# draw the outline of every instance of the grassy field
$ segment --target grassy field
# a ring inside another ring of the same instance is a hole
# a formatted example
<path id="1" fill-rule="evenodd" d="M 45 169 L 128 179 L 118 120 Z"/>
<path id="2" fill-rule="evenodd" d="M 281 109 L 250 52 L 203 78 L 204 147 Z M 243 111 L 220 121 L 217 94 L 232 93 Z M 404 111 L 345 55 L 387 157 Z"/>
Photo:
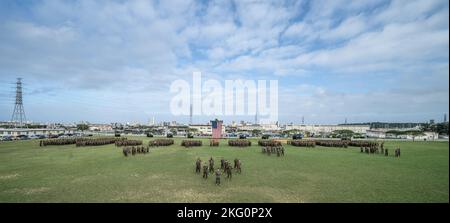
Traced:
<path id="1" fill-rule="evenodd" d="M 321 147 L 305 148 L 286 146 L 286 157 L 266 156 L 256 144 L 250 148 L 234 148 L 226 146 L 224 140 L 218 148 L 205 147 L 187 149 L 179 146 L 181 139 L 176 139 L 176 144 L 169 147 L 162 147 L 151 150 L 149 154 L 142 154 L 125 158 L 121 150 L 113 145 L 77 148 L 73 145 L 40 147 L 37 141 L 0 142 L 0 202 L 449 202 L 449 142 L 386 142 L 385 147 L 390 148 L 391 156 L 361 154 L 359 148 L 351 147 L 346 149 Z M 234 174 L 231 182 L 222 178 L 222 186 L 215 186 L 213 176 L 205 180 L 193 170 L 197 156 L 205 161 L 212 155 L 218 165 L 221 157 L 232 161 L 236 157 L 242 160 L 243 174 Z M 392 157 L 393 148 L 398 145 L 402 150 L 402 158 Z M 142 137 L 145 143 L 150 139 Z M 205 139 L 204 144 L 210 144 Z"/>

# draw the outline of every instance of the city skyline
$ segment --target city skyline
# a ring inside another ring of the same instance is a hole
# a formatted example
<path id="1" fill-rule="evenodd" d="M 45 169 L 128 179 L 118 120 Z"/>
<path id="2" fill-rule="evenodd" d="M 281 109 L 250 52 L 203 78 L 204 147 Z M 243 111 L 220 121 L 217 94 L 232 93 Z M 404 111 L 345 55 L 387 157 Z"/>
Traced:
<path id="1" fill-rule="evenodd" d="M 0 100 L 0 120 L 10 121 L 14 106 L 14 83 L 17 77 L 23 78 L 23 104 L 28 119 L 38 122 L 71 122 L 88 121 L 93 123 L 134 122 L 146 123 L 153 116 L 158 122 L 162 120 L 190 123 L 190 115 L 177 117 L 170 114 L 169 104 L 172 95 L 169 90 L 171 82 L 179 79 L 190 81 L 193 70 L 202 72 L 204 79 L 231 80 L 266 80 L 277 79 L 279 84 L 279 123 L 288 123 L 329 124 L 375 122 L 427 122 L 431 119 L 441 121 L 449 106 L 449 46 L 448 1 L 390 1 L 380 0 L 361 3 L 357 1 L 273 1 L 233 2 L 213 1 L 208 3 L 193 1 L 168 2 L 130 1 L 93 2 L 89 1 L 72 2 L 46 1 L 0 1 L 0 8 Z M 192 123 L 202 123 L 218 118 L 226 123 L 243 120 L 252 122 L 256 116 L 194 116 Z"/>

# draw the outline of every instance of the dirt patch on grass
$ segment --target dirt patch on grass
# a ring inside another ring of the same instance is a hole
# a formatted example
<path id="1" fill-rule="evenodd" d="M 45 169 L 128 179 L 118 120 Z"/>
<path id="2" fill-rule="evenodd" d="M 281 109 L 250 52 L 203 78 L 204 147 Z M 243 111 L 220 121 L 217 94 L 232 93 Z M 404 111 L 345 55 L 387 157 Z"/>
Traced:
<path id="1" fill-rule="evenodd" d="M 49 191 L 51 189 L 47 187 L 39 187 L 37 188 L 17 188 L 6 191 L 4 192 L 9 193 L 11 193 L 27 195 L 32 195 Z"/>
<path id="2" fill-rule="evenodd" d="M 14 174 L 4 175 L 0 175 L 0 180 L 4 180 L 15 179 L 19 177 L 21 175 L 16 173 Z"/>
<path id="3" fill-rule="evenodd" d="M 144 192 L 139 190 L 134 190 L 136 191 L 128 191 L 120 192 L 120 194 L 114 198 L 113 198 L 110 200 L 114 202 L 133 201 L 139 201 L 146 200 L 144 199 L 152 194 L 148 192 Z"/>
<path id="4" fill-rule="evenodd" d="M 254 194 L 258 194 L 262 197 L 267 197 L 265 198 L 272 200 L 268 202 L 283 203 L 307 203 L 307 202 L 304 198 L 292 193 L 287 192 L 289 191 L 279 190 L 275 188 L 267 187 L 233 187 L 231 188 L 227 188 L 226 191 L 227 194 L 246 193 L 246 192 Z"/>
<path id="5" fill-rule="evenodd" d="M 183 203 L 186 202 L 209 202 L 218 198 L 218 195 L 213 193 L 209 193 L 201 192 L 191 189 L 183 189 L 181 190 L 177 190 L 176 192 L 172 193 L 172 198 L 170 200 Z"/>

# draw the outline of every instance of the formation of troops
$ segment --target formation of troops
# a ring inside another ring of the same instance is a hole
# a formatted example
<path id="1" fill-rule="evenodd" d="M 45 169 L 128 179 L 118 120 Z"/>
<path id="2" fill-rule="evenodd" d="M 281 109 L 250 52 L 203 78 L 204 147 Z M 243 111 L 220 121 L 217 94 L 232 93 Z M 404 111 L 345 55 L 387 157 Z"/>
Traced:
<path id="1" fill-rule="evenodd" d="M 64 138 L 60 139 L 55 139 L 41 140 L 40 139 L 39 144 L 42 148 L 42 146 L 57 145 L 68 145 L 75 144 L 77 140 L 77 138 Z"/>
<path id="2" fill-rule="evenodd" d="M 40 146 L 59 145 L 68 145 L 75 144 L 77 148 L 78 147 L 89 146 L 98 146 L 112 144 L 116 143 L 118 141 L 126 141 L 126 138 L 125 138 L 104 137 L 100 138 L 70 138 L 56 139 L 40 140 L 39 143 Z"/>
<path id="3" fill-rule="evenodd" d="M 281 146 L 281 142 L 280 141 L 272 140 L 259 140 L 258 143 L 259 146 Z"/>
<path id="4" fill-rule="evenodd" d="M 207 163 L 202 163 L 202 160 L 198 157 L 195 163 L 195 172 L 198 174 L 202 173 L 202 177 L 203 179 L 207 179 L 209 174 L 210 174 L 214 173 L 215 177 L 215 183 L 216 185 L 220 185 L 221 181 L 221 176 L 222 174 L 226 174 L 226 179 L 231 180 L 232 178 L 233 169 L 235 169 L 237 174 L 238 172 L 240 175 L 242 171 L 241 166 L 241 162 L 238 158 L 234 159 L 234 166 L 231 165 L 231 163 L 223 158 L 221 158 L 220 163 L 220 168 L 215 169 L 214 164 L 214 160 L 211 156 Z"/>
<path id="5" fill-rule="evenodd" d="M 347 148 L 348 146 L 348 140 L 315 140 L 315 145 L 320 146 L 328 147 L 332 147 Z"/>
<path id="6" fill-rule="evenodd" d="M 210 140 L 210 146 L 213 147 L 218 147 L 219 145 L 219 141 L 214 139 L 212 140 Z"/>
<path id="7" fill-rule="evenodd" d="M 311 140 L 289 140 L 287 143 L 290 145 L 298 147 L 315 147 L 316 144 L 315 141 Z"/>
<path id="8" fill-rule="evenodd" d="M 360 149 L 361 153 L 374 154 L 381 154 L 385 156 L 389 156 L 389 149 L 384 147 L 384 142 L 380 142 L 382 143 L 365 144 L 365 145 L 360 147 Z M 394 151 L 394 156 L 396 157 L 400 157 L 400 147 L 397 147 Z"/>
<path id="9" fill-rule="evenodd" d="M 251 146 L 251 141 L 249 140 L 243 139 L 239 139 L 237 140 L 228 140 L 228 145 L 234 147 L 246 147 Z"/>
<path id="10" fill-rule="evenodd" d="M 330 147 L 334 147 L 347 148 L 348 146 L 361 147 L 379 147 L 381 143 L 377 142 L 360 140 L 362 141 L 341 140 L 305 140 L 301 139 L 303 140 L 291 140 L 287 142 L 290 145 L 298 147 L 313 147 L 317 146 Z"/>
<path id="11" fill-rule="evenodd" d="M 104 145 L 113 144 L 117 141 L 122 140 L 127 140 L 123 138 L 107 137 L 103 137 L 101 138 L 83 138 L 76 140 L 76 147 L 93 146 L 100 146 Z"/>
<path id="12" fill-rule="evenodd" d="M 181 145 L 182 146 L 187 147 L 185 148 L 191 147 L 202 146 L 202 141 L 200 140 L 182 140 Z"/>
<path id="13" fill-rule="evenodd" d="M 139 154 L 144 154 L 149 153 L 149 146 L 143 147 L 145 146 L 126 146 L 124 147 L 123 148 L 123 153 L 125 157 L 129 157 L 127 156 L 130 155 L 130 154 L 134 156 L 134 155 Z"/>
<path id="14" fill-rule="evenodd" d="M 285 154 L 285 150 L 283 146 L 281 145 L 277 146 L 266 146 L 262 147 L 262 153 L 270 156 L 271 154 L 275 154 L 278 156 L 276 157 L 284 156 Z"/>
<path id="15" fill-rule="evenodd" d="M 172 145 L 174 144 L 174 140 L 172 139 L 157 139 L 149 141 L 149 145 L 150 147 L 167 146 Z"/>
<path id="16" fill-rule="evenodd" d="M 142 140 L 129 140 L 125 139 L 123 140 L 116 140 L 115 145 L 115 146 L 119 147 L 128 146 L 136 146 L 144 144 Z"/>

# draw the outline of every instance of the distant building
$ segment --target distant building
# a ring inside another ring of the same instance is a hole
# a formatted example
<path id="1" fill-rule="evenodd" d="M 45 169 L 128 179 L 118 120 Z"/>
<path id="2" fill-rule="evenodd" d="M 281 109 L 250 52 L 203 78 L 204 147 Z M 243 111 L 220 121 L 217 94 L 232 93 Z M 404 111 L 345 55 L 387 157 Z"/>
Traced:
<path id="1" fill-rule="evenodd" d="M 204 135 L 208 135 L 208 136 L 212 135 L 212 129 L 210 124 L 191 124 L 193 125 L 189 125 L 189 128 L 195 129 L 197 130 L 197 134 Z"/>
<path id="2" fill-rule="evenodd" d="M 367 130 L 371 130 L 369 125 L 348 125 L 350 124 L 344 125 L 305 125 L 293 124 L 289 124 L 285 126 L 285 130 L 292 130 L 307 131 L 311 133 L 317 134 L 324 133 L 332 133 L 333 131 L 340 130 L 350 130 L 356 133 L 365 134 Z"/>
<path id="3" fill-rule="evenodd" d="M 108 132 L 113 131 L 113 126 L 109 124 L 93 124 L 89 125 L 89 130 L 92 131 Z"/>
<path id="4" fill-rule="evenodd" d="M 74 133 L 74 130 L 58 129 L 32 129 L 18 128 L 16 129 L 0 129 L 0 136 L 14 136 L 25 135 L 29 136 L 40 135 L 56 135 L 61 134 Z"/>

